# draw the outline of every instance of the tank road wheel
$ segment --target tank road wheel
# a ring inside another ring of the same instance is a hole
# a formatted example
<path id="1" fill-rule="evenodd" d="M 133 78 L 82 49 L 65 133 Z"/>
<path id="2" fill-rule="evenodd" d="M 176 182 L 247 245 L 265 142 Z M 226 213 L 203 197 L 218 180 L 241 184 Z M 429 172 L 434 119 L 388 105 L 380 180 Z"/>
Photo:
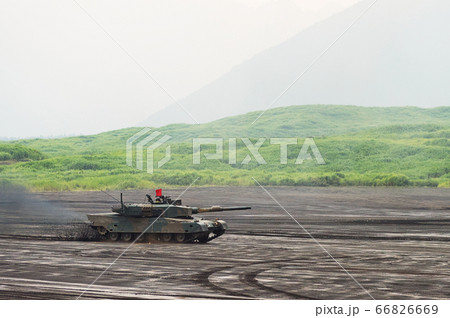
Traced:
<path id="1" fill-rule="evenodd" d="M 160 235 L 161 240 L 162 242 L 166 242 L 166 243 L 171 241 L 172 237 L 172 234 L 168 233 L 164 233 Z"/>
<path id="2" fill-rule="evenodd" d="M 154 233 L 147 233 L 143 235 L 142 241 L 151 243 L 155 243 L 159 241 L 159 235 Z"/>
<path id="3" fill-rule="evenodd" d="M 175 234 L 175 240 L 176 242 L 181 243 L 185 241 L 186 235 L 183 233 L 179 233 Z"/>
<path id="4" fill-rule="evenodd" d="M 117 241 L 119 237 L 119 233 L 115 232 L 110 232 L 108 236 L 111 241 Z"/>
<path id="5" fill-rule="evenodd" d="M 121 236 L 122 240 L 127 242 L 132 240 L 133 236 L 132 233 L 123 233 Z"/>
<path id="6" fill-rule="evenodd" d="M 97 227 L 97 230 L 100 235 L 106 235 L 107 233 L 107 232 L 106 228 L 102 227 Z"/>

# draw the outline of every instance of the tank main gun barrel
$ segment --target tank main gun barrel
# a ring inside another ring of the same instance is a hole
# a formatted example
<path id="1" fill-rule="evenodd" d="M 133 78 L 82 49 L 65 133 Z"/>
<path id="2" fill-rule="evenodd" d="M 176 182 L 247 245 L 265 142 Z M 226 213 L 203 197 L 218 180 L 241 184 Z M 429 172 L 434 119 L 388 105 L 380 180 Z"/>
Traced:
<path id="1" fill-rule="evenodd" d="M 205 208 L 201 208 L 193 207 L 192 209 L 192 213 L 195 214 L 199 213 L 216 212 L 224 211 L 239 210 L 244 210 L 251 209 L 251 207 L 249 206 L 233 206 L 229 207 L 211 206 L 213 207 Z"/>

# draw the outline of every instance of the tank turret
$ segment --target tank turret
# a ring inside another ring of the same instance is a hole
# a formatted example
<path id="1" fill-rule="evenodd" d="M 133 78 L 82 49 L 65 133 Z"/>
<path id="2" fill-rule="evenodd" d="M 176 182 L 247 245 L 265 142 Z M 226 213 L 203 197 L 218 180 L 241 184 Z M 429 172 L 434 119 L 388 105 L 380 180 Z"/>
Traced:
<path id="1" fill-rule="evenodd" d="M 191 207 L 183 205 L 181 200 L 173 200 L 168 196 L 162 196 L 162 189 L 158 189 L 154 200 L 150 195 L 146 195 L 147 203 L 134 204 L 124 203 L 122 193 L 120 197 L 120 204 L 113 206 L 111 213 L 89 214 L 88 218 L 91 223 L 91 227 L 95 229 L 103 236 L 113 240 L 121 239 L 126 241 L 130 241 L 134 238 L 145 236 L 145 239 L 166 242 L 170 241 L 181 242 L 194 242 L 205 243 L 222 235 L 227 228 L 226 222 L 218 219 L 213 221 L 193 216 L 195 214 L 226 211 L 252 209 L 248 206 L 240 206 L 222 207 L 218 206 L 204 207 Z"/>

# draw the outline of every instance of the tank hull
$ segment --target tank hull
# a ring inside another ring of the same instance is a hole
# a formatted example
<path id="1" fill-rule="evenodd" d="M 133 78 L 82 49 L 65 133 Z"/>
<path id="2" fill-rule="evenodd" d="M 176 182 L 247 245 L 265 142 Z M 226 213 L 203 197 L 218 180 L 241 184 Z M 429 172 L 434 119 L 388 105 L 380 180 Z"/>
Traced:
<path id="1" fill-rule="evenodd" d="M 158 217 L 140 217 L 126 216 L 113 212 L 111 213 L 93 214 L 87 215 L 92 227 L 98 231 L 103 236 L 115 240 L 122 238 L 126 241 L 136 238 L 142 233 L 142 237 L 150 240 L 184 242 L 195 242 L 204 243 L 218 237 L 224 233 L 227 228 L 226 222 L 219 220 L 213 221 L 195 217 L 174 218 Z"/>

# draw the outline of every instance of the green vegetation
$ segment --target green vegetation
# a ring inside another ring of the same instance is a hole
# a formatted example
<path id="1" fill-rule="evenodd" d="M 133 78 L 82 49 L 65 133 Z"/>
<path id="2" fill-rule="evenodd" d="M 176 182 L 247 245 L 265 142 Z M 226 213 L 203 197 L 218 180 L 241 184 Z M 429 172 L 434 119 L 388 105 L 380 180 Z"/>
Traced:
<path id="1" fill-rule="evenodd" d="M 31 148 L 22 145 L 12 144 L 0 143 L 0 161 L 4 162 L 7 161 L 16 161 L 35 160 L 39 160 L 44 158 L 41 152 Z"/>
<path id="2" fill-rule="evenodd" d="M 336 106 L 317 105 L 287 107 L 270 110 L 254 124 L 250 125 L 260 113 L 252 113 L 223 119 L 210 123 L 198 125 L 169 125 L 156 130 L 171 136 L 171 160 L 152 174 L 125 165 L 125 141 L 142 128 L 129 128 L 95 135 L 54 139 L 30 139 L 0 144 L 0 163 L 5 162 L 10 164 L 0 165 L 0 184 L 18 184 L 31 189 L 47 191 L 146 188 L 165 186 L 186 186 L 198 177 L 196 186 L 217 185 L 255 185 L 254 178 L 264 185 L 353 186 L 409 186 L 450 187 L 450 107 L 423 109 L 412 107 L 380 108 L 376 107 Z M 299 144 L 288 146 L 287 164 L 280 164 L 280 147 L 266 139 L 258 151 L 268 164 L 258 165 L 254 158 L 246 165 L 241 163 L 250 152 L 239 137 L 249 137 L 254 144 L 259 137 L 299 137 Z M 200 166 L 192 163 L 192 137 L 225 137 L 223 160 L 205 160 L 203 153 L 214 153 L 213 146 L 202 146 L 202 157 Z M 307 160 L 302 164 L 294 164 L 304 141 L 307 136 L 312 136 L 325 161 L 326 165 L 318 165 L 315 160 Z M 228 138 L 237 137 L 237 164 L 228 164 Z M 165 155 L 165 147 L 159 147 L 155 154 L 155 162 Z M 19 155 L 21 148 L 27 155 Z"/>

